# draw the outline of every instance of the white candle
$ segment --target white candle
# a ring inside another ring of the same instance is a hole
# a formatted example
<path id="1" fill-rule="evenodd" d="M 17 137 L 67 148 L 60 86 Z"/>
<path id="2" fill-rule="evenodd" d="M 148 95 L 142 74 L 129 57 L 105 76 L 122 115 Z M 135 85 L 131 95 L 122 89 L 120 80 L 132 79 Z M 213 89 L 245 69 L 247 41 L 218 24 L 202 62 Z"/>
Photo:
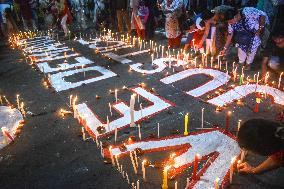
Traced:
<path id="1" fill-rule="evenodd" d="M 133 95 L 135 94 L 131 95 L 130 104 L 130 112 L 131 122 L 130 127 L 134 127 L 135 126 L 134 119 L 134 113 L 135 99 L 135 95 Z"/>
<path id="2" fill-rule="evenodd" d="M 164 56 L 164 46 L 162 46 L 162 59 Z"/>
<path id="3" fill-rule="evenodd" d="M 241 121 L 243 120 L 238 120 L 238 126 L 237 124 L 238 132 L 241 126 Z"/>
<path id="4" fill-rule="evenodd" d="M 98 148 L 99 146 L 99 142 L 96 134 L 95 137 L 95 141 Z"/>
<path id="5" fill-rule="evenodd" d="M 137 180 L 137 184 L 135 185 L 137 185 L 137 189 L 140 189 L 140 184 L 139 180 Z"/>
<path id="6" fill-rule="evenodd" d="M 127 172 L 125 172 L 126 179 L 128 183 L 129 185 L 130 183 L 129 177 Z"/>
<path id="7" fill-rule="evenodd" d="M 233 157 L 231 160 L 230 173 L 229 177 L 230 175 L 230 184 L 232 184 L 232 180 L 234 171 L 234 165 L 236 158 L 237 157 Z"/>
<path id="8" fill-rule="evenodd" d="M 101 152 L 101 156 L 104 157 L 103 146 L 101 140 L 100 142 L 100 146 Z"/>
<path id="9" fill-rule="evenodd" d="M 146 167 L 145 169 L 146 160 L 143 160 L 142 163 L 142 171 L 143 179 L 146 183 Z"/>
<path id="10" fill-rule="evenodd" d="M 117 138 L 118 130 L 116 125 L 115 132 L 115 142 L 117 142 Z"/>
<path id="11" fill-rule="evenodd" d="M 259 71 L 257 74 L 257 85 L 259 82 Z"/>
<path id="12" fill-rule="evenodd" d="M 201 128 L 204 128 L 204 108 L 202 108 L 201 121 Z"/>
<path id="13" fill-rule="evenodd" d="M 16 97 L 17 105 L 18 110 L 20 110 L 20 104 L 19 95 L 17 93 Z"/>
<path id="14" fill-rule="evenodd" d="M 213 66 L 213 57 L 211 57 L 211 69 Z"/>
<path id="15" fill-rule="evenodd" d="M 86 141 L 86 136 L 84 127 L 82 127 L 81 131 L 82 129 L 82 135 L 83 141 Z"/>
<path id="16" fill-rule="evenodd" d="M 175 189 L 178 189 L 178 183 L 179 182 L 175 181 Z"/>
<path id="17" fill-rule="evenodd" d="M 136 150 L 134 150 L 134 155 L 136 168 L 138 168 L 138 159 Z"/>
<path id="18" fill-rule="evenodd" d="M 153 66 L 154 58 L 154 54 L 151 54 L 152 61 L 151 63 Z"/>
<path id="19" fill-rule="evenodd" d="M 142 137 L 141 134 L 141 126 L 142 125 L 138 124 L 138 131 L 140 141 Z"/>
<path id="20" fill-rule="evenodd" d="M 140 103 L 140 106 L 141 118 L 143 117 L 143 110 L 142 103 Z"/>
<path id="21" fill-rule="evenodd" d="M 280 88 L 282 77 L 283 73 L 282 71 L 279 77 L 278 86 L 278 88 Z"/>
<path id="22" fill-rule="evenodd" d="M 219 180 L 221 179 L 217 178 L 216 178 L 214 183 L 214 187 L 215 189 L 219 189 Z"/>
<path id="23" fill-rule="evenodd" d="M 116 88 L 115 91 L 115 99 L 117 104 L 118 98 L 118 93 L 117 95 L 118 90 Z"/>
<path id="24" fill-rule="evenodd" d="M 245 150 L 241 150 L 241 154 L 240 161 L 241 164 L 244 160 L 247 153 L 247 151 Z"/>
<path id="25" fill-rule="evenodd" d="M 110 131 L 110 123 L 109 125 L 110 121 L 109 123 L 109 117 L 107 115 L 107 128 L 109 133 Z"/>
<path id="26" fill-rule="evenodd" d="M 130 151 L 130 155 L 131 161 L 134 171 L 135 174 L 137 174 L 137 169 L 135 164 L 134 159 L 132 152 L 133 151 Z"/>
<path id="27" fill-rule="evenodd" d="M 116 165 L 117 163 L 118 171 L 120 169 L 120 165 L 118 161 L 118 155 L 115 155 Z"/>
<path id="28" fill-rule="evenodd" d="M 109 110 L 112 117 L 112 108 L 110 102 L 109 104 Z"/>
<path id="29" fill-rule="evenodd" d="M 197 57 L 195 57 L 194 63 L 195 65 L 193 66 L 197 67 Z"/>
<path id="30" fill-rule="evenodd" d="M 158 132 L 157 135 L 159 139 L 160 137 L 160 123 L 158 123 Z"/>
<path id="31" fill-rule="evenodd" d="M 110 146 L 109 149 L 110 154 L 111 158 L 112 166 L 115 166 L 114 155 L 113 157 L 112 150 L 112 146 Z"/>

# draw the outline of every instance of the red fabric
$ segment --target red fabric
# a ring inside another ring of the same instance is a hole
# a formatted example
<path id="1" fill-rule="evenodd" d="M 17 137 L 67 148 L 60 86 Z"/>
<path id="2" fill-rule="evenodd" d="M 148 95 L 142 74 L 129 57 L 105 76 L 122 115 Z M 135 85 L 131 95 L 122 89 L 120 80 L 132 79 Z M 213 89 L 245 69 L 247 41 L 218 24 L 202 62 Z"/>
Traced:
<path id="1" fill-rule="evenodd" d="M 72 17 L 69 7 L 67 3 L 67 1 L 65 1 L 64 4 L 64 8 L 61 12 L 61 18 L 67 14 L 67 22 L 68 24 L 72 23 L 73 18 Z"/>
<path id="2" fill-rule="evenodd" d="M 139 28 L 137 23 L 135 19 L 134 18 L 134 22 L 138 37 L 141 39 L 145 39 L 145 29 L 141 29 Z"/>
<path id="3" fill-rule="evenodd" d="M 202 39 L 204 33 L 205 32 L 201 30 L 199 31 L 194 32 L 192 40 L 193 38 L 194 40 L 195 38 L 194 43 L 195 46 L 199 44 Z M 190 41 L 190 46 L 193 47 L 193 40 Z"/>
<path id="4" fill-rule="evenodd" d="M 175 38 L 168 38 L 168 45 L 172 48 L 179 48 L 181 44 L 181 35 Z"/>
<path id="5" fill-rule="evenodd" d="M 280 161 L 282 166 L 284 166 L 284 152 L 283 151 L 279 151 L 281 152 L 278 152 L 270 156 L 269 157 L 276 161 Z"/>

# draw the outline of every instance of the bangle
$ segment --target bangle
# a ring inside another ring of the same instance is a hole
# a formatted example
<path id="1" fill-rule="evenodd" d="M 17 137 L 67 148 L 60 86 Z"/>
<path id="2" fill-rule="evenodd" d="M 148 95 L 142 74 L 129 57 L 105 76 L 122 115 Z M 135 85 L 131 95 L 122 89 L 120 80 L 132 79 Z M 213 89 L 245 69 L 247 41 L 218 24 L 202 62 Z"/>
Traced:
<path id="1" fill-rule="evenodd" d="M 259 29 L 261 29 L 265 27 L 266 26 L 261 25 L 260 27 L 259 25 Z"/>

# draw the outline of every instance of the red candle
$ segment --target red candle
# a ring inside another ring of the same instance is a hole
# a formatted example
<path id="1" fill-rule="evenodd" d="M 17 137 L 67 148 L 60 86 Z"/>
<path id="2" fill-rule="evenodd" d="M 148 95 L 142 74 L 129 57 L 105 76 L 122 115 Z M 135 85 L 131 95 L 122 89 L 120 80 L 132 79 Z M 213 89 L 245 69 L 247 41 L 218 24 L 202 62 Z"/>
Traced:
<path id="1" fill-rule="evenodd" d="M 226 121 L 226 131 L 228 131 L 230 123 L 231 113 L 231 111 L 229 111 L 227 112 Z"/>
<path id="2" fill-rule="evenodd" d="M 197 180 L 197 175 L 198 163 L 200 155 L 198 154 L 196 154 L 194 159 L 194 163 L 192 176 L 192 180 Z"/>

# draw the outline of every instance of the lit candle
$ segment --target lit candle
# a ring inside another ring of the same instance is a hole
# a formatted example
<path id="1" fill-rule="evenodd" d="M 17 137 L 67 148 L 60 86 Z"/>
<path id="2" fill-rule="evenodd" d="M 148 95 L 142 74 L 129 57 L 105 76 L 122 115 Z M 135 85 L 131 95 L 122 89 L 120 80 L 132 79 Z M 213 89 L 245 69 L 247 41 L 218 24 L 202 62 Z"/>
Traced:
<path id="1" fill-rule="evenodd" d="M 134 161 L 134 157 L 133 156 L 132 151 L 130 151 L 130 156 L 132 164 L 135 174 L 137 174 L 137 169 Z"/>
<path id="2" fill-rule="evenodd" d="M 118 93 L 117 95 L 118 90 L 116 88 L 115 91 L 115 99 L 117 104 L 118 98 Z"/>
<path id="3" fill-rule="evenodd" d="M 278 88 L 280 88 L 282 76 L 283 74 L 283 73 L 282 71 L 279 77 L 278 86 Z"/>
<path id="4" fill-rule="evenodd" d="M 21 102 L 21 108 L 20 109 L 24 117 L 26 116 L 26 113 L 24 109 L 24 102 Z"/>
<path id="5" fill-rule="evenodd" d="M 19 111 L 20 109 L 20 105 L 19 94 L 17 94 L 16 97 L 17 105 Z"/>
<path id="6" fill-rule="evenodd" d="M 214 184 L 214 189 L 219 189 L 219 183 L 220 179 L 218 178 L 216 178 Z"/>
<path id="7" fill-rule="evenodd" d="M 175 189 L 178 189 L 178 183 L 179 182 L 175 181 Z"/>
<path id="8" fill-rule="evenodd" d="M 189 115 L 188 112 L 185 116 L 185 117 L 184 121 L 185 119 L 184 130 L 184 135 L 187 136 L 188 134 L 188 123 Z"/>
<path id="9" fill-rule="evenodd" d="M 164 46 L 162 46 L 162 59 L 164 56 Z"/>
<path id="10" fill-rule="evenodd" d="M 192 177 L 193 180 L 197 180 L 198 165 L 198 163 L 200 156 L 199 154 L 196 154 L 194 159 L 194 163 Z"/>
<path id="11" fill-rule="evenodd" d="M 120 165 L 118 159 L 118 155 L 115 155 L 115 159 L 117 164 L 118 170 L 120 167 Z"/>
<path id="12" fill-rule="evenodd" d="M 137 180 L 137 184 L 135 185 L 137 185 L 136 189 L 140 189 L 140 184 L 139 180 Z"/>
<path id="13" fill-rule="evenodd" d="M 82 131 L 82 135 L 83 141 L 86 141 L 86 136 L 85 131 L 83 126 L 81 130 Z"/>
<path id="14" fill-rule="evenodd" d="M 141 126 L 142 125 L 138 124 L 138 133 L 140 141 L 142 137 L 141 134 Z"/>
<path id="15" fill-rule="evenodd" d="M 168 189 L 168 172 L 169 166 L 166 166 L 163 171 L 163 180 L 162 189 Z"/>
<path id="16" fill-rule="evenodd" d="M 129 185 L 130 183 L 129 177 L 127 172 L 125 172 L 126 179 L 128 183 Z"/>
<path id="17" fill-rule="evenodd" d="M 151 62 L 153 66 L 154 58 L 154 54 L 151 54 L 152 62 Z"/>
<path id="18" fill-rule="evenodd" d="M 142 169 L 143 179 L 146 183 L 146 170 L 145 163 L 146 165 L 146 160 L 143 160 L 142 163 Z"/>
<path id="19" fill-rule="evenodd" d="M 241 121 L 243 120 L 238 120 L 238 126 L 237 124 L 238 132 L 241 126 Z"/>
<path id="20" fill-rule="evenodd" d="M 112 117 L 112 108 L 110 102 L 109 104 L 109 110 Z"/>
<path id="21" fill-rule="evenodd" d="M 230 123 L 230 120 L 232 112 L 230 111 L 228 111 L 226 117 L 226 129 L 224 130 L 228 131 Z"/>
<path id="22" fill-rule="evenodd" d="M 138 167 L 138 159 L 136 150 L 134 150 L 134 151 L 135 165 L 137 169 Z"/>
<path id="23" fill-rule="evenodd" d="M 213 57 L 211 57 L 211 69 L 213 66 Z"/>
<path id="24" fill-rule="evenodd" d="M 245 150 L 241 150 L 241 154 L 240 161 L 241 164 L 244 160 L 247 153 L 247 151 Z"/>
<path id="25" fill-rule="evenodd" d="M 229 177 L 230 175 L 230 184 L 232 184 L 232 180 L 234 171 L 234 164 L 236 160 L 236 157 L 233 157 L 231 160 L 230 173 Z"/>
<path id="26" fill-rule="evenodd" d="M 112 150 L 112 146 L 110 146 L 109 149 L 110 154 L 111 158 L 112 166 L 115 166 L 114 155 L 113 157 Z"/>
<path id="27" fill-rule="evenodd" d="M 194 62 L 195 66 L 194 64 L 195 68 L 197 65 L 197 57 L 196 56 Z"/>

